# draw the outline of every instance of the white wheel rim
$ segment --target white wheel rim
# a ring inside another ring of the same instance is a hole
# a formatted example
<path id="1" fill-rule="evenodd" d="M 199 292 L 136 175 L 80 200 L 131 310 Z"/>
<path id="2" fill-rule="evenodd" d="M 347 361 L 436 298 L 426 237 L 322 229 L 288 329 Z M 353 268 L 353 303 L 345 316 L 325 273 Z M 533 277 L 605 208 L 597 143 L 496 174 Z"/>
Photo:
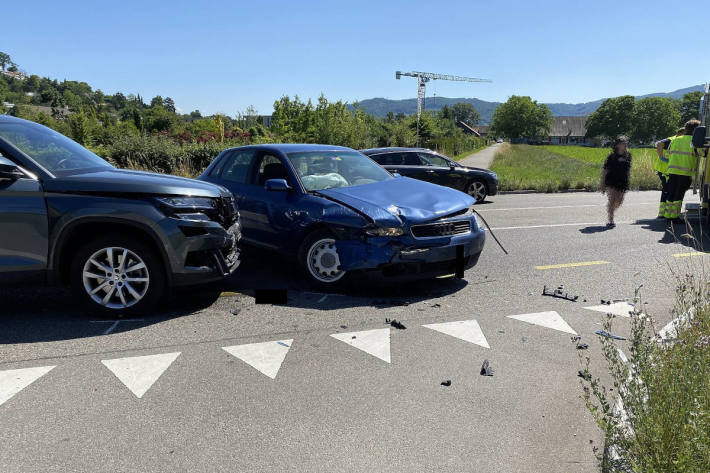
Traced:
<path id="1" fill-rule="evenodd" d="M 334 239 L 326 238 L 317 241 L 311 246 L 308 252 L 308 256 L 307 267 L 310 273 L 316 280 L 326 283 L 332 283 L 337 281 L 343 277 L 346 273 L 340 267 L 340 261 Z"/>
<path id="2" fill-rule="evenodd" d="M 82 274 L 84 287 L 88 296 L 98 305 L 111 309 L 124 309 L 135 305 L 145 297 L 149 286 L 149 274 L 147 266 L 141 258 L 130 250 L 120 247 L 109 247 L 96 251 L 85 263 Z"/>
<path id="3" fill-rule="evenodd" d="M 471 196 L 479 202 L 484 200 L 486 196 L 486 192 L 485 185 L 481 182 L 475 181 L 470 184 L 469 189 L 469 195 Z"/>

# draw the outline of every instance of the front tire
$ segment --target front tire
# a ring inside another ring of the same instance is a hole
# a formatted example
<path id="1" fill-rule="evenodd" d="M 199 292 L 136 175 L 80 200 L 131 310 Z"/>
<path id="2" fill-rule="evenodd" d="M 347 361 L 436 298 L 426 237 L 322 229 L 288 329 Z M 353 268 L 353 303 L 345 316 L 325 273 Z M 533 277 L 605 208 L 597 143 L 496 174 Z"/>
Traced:
<path id="1" fill-rule="evenodd" d="M 303 241 L 299 250 L 298 259 L 302 270 L 312 285 L 322 289 L 329 289 L 340 286 L 347 276 L 347 272 L 343 270 L 340 265 L 340 258 L 335 245 L 336 240 L 330 232 L 323 230 L 316 230 L 308 235 Z"/>
<path id="2" fill-rule="evenodd" d="M 109 317 L 146 312 L 153 307 L 164 294 L 166 287 L 166 280 L 164 268 L 156 252 L 148 245 L 139 239 L 127 236 L 105 236 L 94 239 L 80 248 L 74 255 L 69 274 L 70 282 L 75 295 L 88 310 L 98 312 Z"/>
<path id="3" fill-rule="evenodd" d="M 484 202 L 488 195 L 487 187 L 485 182 L 481 180 L 474 180 L 469 183 L 466 189 L 466 193 L 475 199 L 477 204 Z"/>

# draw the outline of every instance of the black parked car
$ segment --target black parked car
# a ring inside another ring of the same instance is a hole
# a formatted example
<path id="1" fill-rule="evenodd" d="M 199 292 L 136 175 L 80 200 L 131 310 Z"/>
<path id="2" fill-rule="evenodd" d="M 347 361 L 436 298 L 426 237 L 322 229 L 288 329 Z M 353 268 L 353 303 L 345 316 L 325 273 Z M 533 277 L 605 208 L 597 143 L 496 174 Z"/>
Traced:
<path id="1" fill-rule="evenodd" d="M 48 128 L 26 120 L 0 115 L 0 282 L 28 282 L 36 279 L 70 284 L 79 299 L 92 309 L 110 313 L 135 312 L 147 310 L 172 286 L 208 282 L 229 275 L 239 265 L 239 252 L 236 245 L 241 233 L 234 199 L 226 189 L 210 183 L 164 175 L 118 169 L 75 142 Z"/>
<path id="2" fill-rule="evenodd" d="M 464 166 L 445 156 L 427 149 L 419 148 L 398 148 L 390 147 L 360 150 L 366 155 L 391 172 L 449 187 L 465 192 L 474 198 L 477 203 L 483 202 L 488 196 L 496 195 L 498 186 L 498 178 L 496 174 L 489 170 Z"/>

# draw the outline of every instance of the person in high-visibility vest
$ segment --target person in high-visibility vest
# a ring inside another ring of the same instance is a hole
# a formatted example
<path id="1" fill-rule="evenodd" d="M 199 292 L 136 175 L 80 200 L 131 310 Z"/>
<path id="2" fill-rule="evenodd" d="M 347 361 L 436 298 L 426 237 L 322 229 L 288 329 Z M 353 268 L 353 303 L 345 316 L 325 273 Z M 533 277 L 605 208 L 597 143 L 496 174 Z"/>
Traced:
<path id="1" fill-rule="evenodd" d="M 657 218 L 661 219 L 665 218 L 666 205 L 668 194 L 668 180 L 667 169 L 669 160 L 668 149 L 672 140 L 680 136 L 684 135 L 685 129 L 684 127 L 678 130 L 675 136 L 660 140 L 656 142 L 657 158 L 654 164 L 654 169 L 657 173 L 661 182 L 662 189 L 658 214 Z"/>
<path id="2" fill-rule="evenodd" d="M 682 208 L 682 204 L 685 194 L 690 187 L 697 168 L 697 156 L 694 152 L 691 141 L 693 132 L 700 124 L 700 120 L 689 120 L 685 125 L 684 135 L 676 138 L 671 141 L 668 153 L 669 159 L 667 171 L 669 176 L 668 181 L 668 195 L 664 217 L 669 221 L 673 223 L 682 223 L 680 216 Z"/>

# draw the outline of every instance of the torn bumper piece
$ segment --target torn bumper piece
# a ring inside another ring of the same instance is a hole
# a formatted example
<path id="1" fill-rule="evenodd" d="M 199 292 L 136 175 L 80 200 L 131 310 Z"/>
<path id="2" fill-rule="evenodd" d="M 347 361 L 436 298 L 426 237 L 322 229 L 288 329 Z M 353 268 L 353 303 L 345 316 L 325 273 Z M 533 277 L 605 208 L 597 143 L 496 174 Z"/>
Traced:
<path id="1" fill-rule="evenodd" d="M 479 229 L 468 234 L 428 239 L 416 239 L 406 236 L 393 238 L 385 237 L 377 237 L 360 240 L 338 240 L 336 244 L 342 269 L 349 271 L 359 270 L 380 272 L 384 276 L 390 278 L 414 278 L 428 275 L 433 276 L 456 274 L 475 265 L 483 248 L 485 240 L 485 231 Z"/>

